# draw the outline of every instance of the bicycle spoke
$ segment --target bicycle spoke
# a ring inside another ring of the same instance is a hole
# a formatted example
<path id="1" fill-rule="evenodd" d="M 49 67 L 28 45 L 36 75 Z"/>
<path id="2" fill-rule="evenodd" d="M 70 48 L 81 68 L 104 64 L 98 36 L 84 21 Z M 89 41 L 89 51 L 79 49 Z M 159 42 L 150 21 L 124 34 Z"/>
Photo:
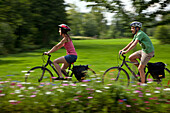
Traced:
<path id="1" fill-rule="evenodd" d="M 126 72 L 125 72 L 121 69 L 117 67 L 114 67 L 109 69 L 104 73 L 103 78 L 103 83 L 106 84 L 116 84 L 114 83 L 118 84 L 125 85 L 129 84 L 129 79 L 127 78 L 129 78 Z"/>

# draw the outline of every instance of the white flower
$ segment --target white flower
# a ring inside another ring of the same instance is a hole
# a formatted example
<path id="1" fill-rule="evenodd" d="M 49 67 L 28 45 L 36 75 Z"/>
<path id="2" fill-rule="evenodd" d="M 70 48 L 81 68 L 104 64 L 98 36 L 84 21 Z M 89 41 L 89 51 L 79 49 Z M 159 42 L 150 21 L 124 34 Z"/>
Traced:
<path id="1" fill-rule="evenodd" d="M 99 90 L 96 90 L 96 92 L 101 93 L 103 91 Z"/>
<path id="2" fill-rule="evenodd" d="M 95 78 L 98 79 L 102 79 L 99 77 Z"/>
<path id="3" fill-rule="evenodd" d="M 25 95 L 18 95 L 18 97 L 23 97 Z"/>
<path id="4" fill-rule="evenodd" d="M 21 93 L 21 91 L 19 90 L 15 90 L 15 93 Z"/>
<path id="5" fill-rule="evenodd" d="M 48 94 L 52 94 L 52 92 L 46 92 L 45 94 L 50 95 Z"/>
<path id="6" fill-rule="evenodd" d="M 160 91 L 154 91 L 154 93 L 160 93 Z"/>
<path id="7" fill-rule="evenodd" d="M 167 89 L 162 89 L 165 91 L 170 91 L 170 88 L 165 88 Z"/>
<path id="8" fill-rule="evenodd" d="M 22 82 L 19 84 L 26 84 L 26 82 Z"/>
<path id="9" fill-rule="evenodd" d="M 58 86 L 54 86 L 54 87 L 51 88 L 54 89 L 58 88 Z"/>
<path id="10" fill-rule="evenodd" d="M 26 72 L 25 76 L 29 76 L 31 74 L 27 73 Z"/>
<path id="11" fill-rule="evenodd" d="M 146 93 L 147 96 L 151 96 L 151 94 L 150 93 Z"/>
<path id="12" fill-rule="evenodd" d="M 143 84 L 145 83 L 141 84 L 141 86 L 147 86 L 147 84 Z"/>
<path id="13" fill-rule="evenodd" d="M 87 86 L 87 84 L 81 84 L 81 86 Z"/>
<path id="14" fill-rule="evenodd" d="M 105 89 L 109 89 L 111 87 L 104 87 Z"/>
<path id="15" fill-rule="evenodd" d="M 28 87 L 28 89 L 36 89 L 33 87 Z"/>
<path id="16" fill-rule="evenodd" d="M 64 92 L 63 89 L 57 89 L 57 91 Z"/>
<path id="17" fill-rule="evenodd" d="M 102 81 L 97 81 L 95 82 L 100 83 Z"/>
<path id="18" fill-rule="evenodd" d="M 9 102 L 17 102 L 17 100 L 9 100 Z"/>

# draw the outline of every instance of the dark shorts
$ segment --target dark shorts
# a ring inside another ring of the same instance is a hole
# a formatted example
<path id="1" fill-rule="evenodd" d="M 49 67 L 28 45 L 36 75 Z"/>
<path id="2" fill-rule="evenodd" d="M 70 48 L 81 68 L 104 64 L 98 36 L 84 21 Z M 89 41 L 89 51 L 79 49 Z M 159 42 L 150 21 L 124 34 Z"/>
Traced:
<path id="1" fill-rule="evenodd" d="M 68 63 L 71 63 L 76 62 L 77 58 L 77 55 L 68 55 L 64 56 L 64 57 Z"/>

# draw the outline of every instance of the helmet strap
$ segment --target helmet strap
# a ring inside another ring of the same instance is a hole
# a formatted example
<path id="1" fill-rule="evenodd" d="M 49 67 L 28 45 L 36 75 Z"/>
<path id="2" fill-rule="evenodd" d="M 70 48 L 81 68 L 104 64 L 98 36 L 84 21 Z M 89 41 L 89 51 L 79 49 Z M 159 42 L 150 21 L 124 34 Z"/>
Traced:
<path id="1" fill-rule="evenodd" d="M 138 32 L 137 27 L 135 27 L 135 31 L 134 35 Z"/>

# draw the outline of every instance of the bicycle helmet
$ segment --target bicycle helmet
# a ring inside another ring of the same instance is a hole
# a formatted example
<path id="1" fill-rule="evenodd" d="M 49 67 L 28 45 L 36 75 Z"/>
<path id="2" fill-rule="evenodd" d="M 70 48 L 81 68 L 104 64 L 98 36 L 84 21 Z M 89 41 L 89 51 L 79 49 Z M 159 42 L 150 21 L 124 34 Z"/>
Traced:
<path id="1" fill-rule="evenodd" d="M 142 27 L 142 23 L 136 21 L 134 22 L 133 22 L 129 25 L 135 27 L 136 28 L 137 27 L 141 28 Z"/>
<path id="2" fill-rule="evenodd" d="M 57 26 L 59 26 L 59 27 L 66 31 L 71 31 L 70 27 L 65 24 L 61 24 Z"/>

